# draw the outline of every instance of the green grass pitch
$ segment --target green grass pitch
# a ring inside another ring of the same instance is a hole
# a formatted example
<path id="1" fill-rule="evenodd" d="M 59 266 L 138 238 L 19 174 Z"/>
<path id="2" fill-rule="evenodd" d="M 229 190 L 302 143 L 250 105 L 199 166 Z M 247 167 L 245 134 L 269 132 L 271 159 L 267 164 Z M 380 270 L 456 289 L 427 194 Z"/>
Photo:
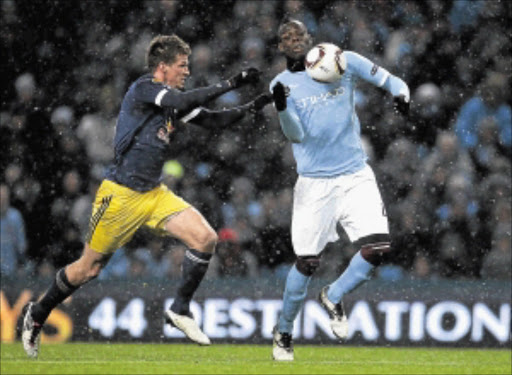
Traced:
<path id="1" fill-rule="evenodd" d="M 1 374 L 512 374 L 512 350 L 408 348 L 359 347 L 337 346 L 309 346 L 295 345 L 295 361 L 291 363 L 276 363 L 271 358 L 271 345 L 227 345 L 219 344 L 208 347 L 201 347 L 190 344 L 136 344 L 80 343 L 46 344 L 41 347 L 39 358 L 35 360 L 26 358 L 20 342 L 9 344 L 1 343 Z"/>

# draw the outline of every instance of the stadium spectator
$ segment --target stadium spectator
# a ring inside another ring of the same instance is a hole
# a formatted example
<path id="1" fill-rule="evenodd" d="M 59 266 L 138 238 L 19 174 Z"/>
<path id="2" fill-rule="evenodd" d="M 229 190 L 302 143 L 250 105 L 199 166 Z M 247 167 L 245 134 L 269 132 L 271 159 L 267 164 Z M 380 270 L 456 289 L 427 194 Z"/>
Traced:
<path id="1" fill-rule="evenodd" d="M 317 23 L 316 18 L 306 5 L 304 0 L 285 0 L 284 7 L 284 13 L 290 18 L 297 19 L 303 21 L 309 31 L 314 35 L 315 35 L 318 27 Z"/>
<path id="2" fill-rule="evenodd" d="M 207 85 L 218 80 L 218 77 L 214 74 L 215 70 L 213 64 L 213 60 L 214 52 L 209 44 L 201 43 L 193 47 L 191 59 L 191 71 L 197 72 L 191 79 L 187 84 L 193 87 L 202 86 Z"/>
<path id="3" fill-rule="evenodd" d="M 10 201 L 13 207 L 19 210 L 25 222 L 28 246 L 27 251 L 27 256 L 37 261 L 41 260 L 45 254 L 39 253 L 40 249 L 34 246 L 29 246 L 36 240 L 42 247 L 46 242 L 41 239 L 45 238 L 47 233 L 42 233 L 33 229 L 38 228 L 46 231 L 50 230 L 47 210 L 49 210 L 49 203 L 43 199 L 42 186 L 38 179 L 34 178 L 21 163 L 11 163 L 5 168 L 3 178 L 10 191 Z M 43 209 L 45 210 L 46 219 L 44 224 L 38 214 Z"/>
<path id="4" fill-rule="evenodd" d="M 435 278 L 435 271 L 433 267 L 432 261 L 429 259 L 427 255 L 421 253 L 417 253 L 414 259 L 412 269 L 410 273 L 410 276 L 415 279 L 421 279 L 425 280 Z"/>
<path id="5" fill-rule="evenodd" d="M 475 172 L 473 163 L 467 151 L 459 146 L 458 140 L 455 134 L 449 131 L 441 131 L 436 138 L 436 143 L 431 153 L 427 155 L 421 164 L 419 171 L 417 183 L 419 183 L 424 192 L 425 198 L 429 201 L 432 206 L 437 207 L 443 203 L 443 196 L 449 177 L 456 173 L 461 173 L 470 181 L 475 181 L 474 176 Z"/>
<path id="6" fill-rule="evenodd" d="M 505 74 L 489 71 L 476 94 L 465 103 L 461 108 L 454 126 L 454 130 L 459 139 L 461 146 L 471 151 L 475 151 L 478 145 L 478 140 L 479 126 L 484 118 L 488 117 L 492 117 L 498 127 L 499 135 L 499 144 L 503 149 L 506 155 L 510 155 L 512 144 L 512 110 L 508 102 L 508 80 Z"/>
<path id="7" fill-rule="evenodd" d="M 376 173 L 380 176 L 381 186 L 384 195 L 388 200 L 390 205 L 397 203 L 407 197 L 415 184 L 416 173 L 420 162 L 418 155 L 417 147 L 407 138 L 401 137 L 392 142 L 388 147 L 386 151 L 385 156 L 376 166 Z"/>
<path id="8" fill-rule="evenodd" d="M 395 248 L 401 250 L 392 257 L 391 261 L 409 270 L 414 267 L 414 261 L 419 254 L 425 254 L 430 259 L 436 259 L 436 254 L 434 246 L 434 239 L 432 227 L 433 221 L 427 203 L 424 199 L 419 189 L 416 188 L 407 198 L 394 204 L 389 204 L 390 224 L 390 231 L 392 235 L 392 243 Z"/>
<path id="9" fill-rule="evenodd" d="M 171 259 L 166 255 L 169 245 L 163 238 L 154 236 L 148 236 L 147 240 L 139 247 L 134 250 L 131 254 L 131 258 L 141 263 L 141 270 L 138 275 L 142 277 L 149 278 L 163 279 L 169 274 L 171 266 Z"/>
<path id="10" fill-rule="evenodd" d="M 443 109 L 444 101 L 443 94 L 440 88 L 432 82 L 428 82 L 417 87 L 412 96 L 412 103 L 414 103 L 411 109 L 411 120 L 414 124 L 409 132 L 409 138 L 417 144 L 428 148 L 429 150 L 422 150 L 423 155 L 434 146 L 438 131 L 448 129 L 448 120 Z"/>
<path id="11" fill-rule="evenodd" d="M 26 253 L 27 245 L 27 239 L 25 233 L 25 224 L 21 213 L 15 208 L 10 205 L 10 191 L 8 186 L 4 184 L 0 184 L 0 233 L 1 245 L 0 249 L 1 269 L 1 276 L 6 278 L 19 276 L 24 271 L 29 271 L 33 268 L 33 264 L 28 258 Z"/>
<path id="12" fill-rule="evenodd" d="M 135 276 L 132 274 L 130 274 L 130 260 L 126 253 L 126 248 L 122 247 L 117 250 L 107 264 L 102 270 L 98 277 L 99 280 L 126 279 Z"/>
<path id="13" fill-rule="evenodd" d="M 486 254 L 483 260 L 481 274 L 482 278 L 487 279 L 510 280 L 512 277 L 512 252 L 510 226 L 507 230 L 500 228 L 494 231 L 491 250 Z"/>
<path id="14" fill-rule="evenodd" d="M 52 111 L 50 119 L 53 129 L 55 134 L 60 136 L 64 133 L 74 129 L 76 127 L 75 123 L 74 112 L 72 108 L 68 106 L 63 105 L 56 108 Z"/>
<path id="15" fill-rule="evenodd" d="M 93 114 L 87 114 L 82 117 L 79 123 L 76 133 L 77 135 L 84 143 L 89 161 L 95 165 L 106 167 L 108 164 L 112 162 L 114 154 L 112 150 L 112 146 L 114 138 L 115 122 L 115 118 L 109 113 L 95 113 Z"/>
<path id="16" fill-rule="evenodd" d="M 461 32 L 463 28 L 476 27 L 478 19 L 479 14 L 484 6 L 485 1 L 481 0 L 454 0 L 448 18 L 450 22 L 452 29 L 456 32 Z"/>
<path id="17" fill-rule="evenodd" d="M 288 187 L 285 191 L 272 191 L 268 190 L 261 193 L 260 200 L 264 214 L 263 215 L 265 220 L 264 224 L 259 228 L 257 241 L 254 245 L 255 249 L 254 251 L 258 256 L 260 265 L 273 269 L 278 273 L 283 272 L 282 264 L 287 273 L 289 269 L 289 264 L 294 262 L 294 257 L 289 230 L 289 224 L 291 220 L 291 203 L 290 198 L 291 192 Z"/>
<path id="18" fill-rule="evenodd" d="M 48 252 L 47 256 L 51 258 L 54 265 L 59 268 L 62 267 L 78 258 L 83 247 L 82 238 L 78 225 L 73 222 L 71 218 L 71 209 L 76 199 L 81 195 L 83 182 L 79 173 L 75 170 L 70 170 L 65 172 L 59 189 L 60 193 L 57 198 L 53 200 L 51 208 L 51 215 L 49 219 L 50 237 L 54 239 L 48 246 Z"/>
<path id="19" fill-rule="evenodd" d="M 473 149 L 471 153 L 476 170 L 481 179 L 485 178 L 493 168 L 493 166 L 499 163 L 498 159 L 504 155 L 500 152 L 500 148 L 499 130 L 494 118 L 490 116 L 482 119 L 478 125 L 478 137 L 477 146 Z"/>
<path id="20" fill-rule="evenodd" d="M 252 227 L 257 227 L 261 226 L 262 214 L 262 208 L 260 203 L 256 200 L 254 182 L 245 177 L 234 178 L 229 190 L 230 198 L 222 208 L 224 226 L 233 227 L 238 219 L 246 219 Z"/>
<path id="21" fill-rule="evenodd" d="M 258 268 L 258 261 L 255 255 L 241 247 L 239 240 L 238 233 L 233 229 L 225 227 L 218 232 L 218 236 L 219 240 L 215 255 L 213 257 L 208 271 L 206 276 L 210 278 L 229 277 L 240 277 L 255 278 L 259 275 Z"/>
<path id="22" fill-rule="evenodd" d="M 170 259 L 171 266 L 169 269 L 167 276 L 172 279 L 177 279 L 181 277 L 182 273 L 181 269 L 185 258 L 185 254 L 187 249 L 185 245 L 179 244 L 172 244 L 170 250 L 167 255 Z"/>
<path id="23" fill-rule="evenodd" d="M 461 174 L 454 174 L 448 179 L 443 201 L 447 202 L 436 208 L 436 225 L 434 231 L 436 240 L 433 244 L 434 248 L 439 248 L 441 260 L 441 275 L 449 277 L 454 274 L 466 276 L 477 276 L 479 272 L 478 266 L 482 251 L 478 247 L 476 239 L 478 206 L 474 195 L 474 190 L 470 180 Z"/>

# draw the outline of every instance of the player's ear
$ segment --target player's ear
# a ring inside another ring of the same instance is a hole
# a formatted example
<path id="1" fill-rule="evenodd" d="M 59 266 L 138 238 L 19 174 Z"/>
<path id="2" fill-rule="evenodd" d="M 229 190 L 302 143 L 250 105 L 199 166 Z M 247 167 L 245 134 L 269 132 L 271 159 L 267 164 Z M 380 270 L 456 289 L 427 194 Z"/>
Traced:
<path id="1" fill-rule="evenodd" d="M 166 65 L 162 60 L 160 63 L 159 61 L 158 67 L 160 70 L 165 71 L 166 71 Z"/>

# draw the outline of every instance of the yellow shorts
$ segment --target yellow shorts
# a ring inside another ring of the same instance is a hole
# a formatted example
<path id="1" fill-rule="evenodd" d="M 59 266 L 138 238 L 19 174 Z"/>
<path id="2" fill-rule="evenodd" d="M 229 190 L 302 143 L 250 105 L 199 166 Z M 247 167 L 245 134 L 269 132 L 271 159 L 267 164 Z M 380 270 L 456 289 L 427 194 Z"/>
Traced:
<path id="1" fill-rule="evenodd" d="M 137 229 L 142 226 L 146 226 L 163 236 L 167 233 L 164 229 L 165 219 L 174 214 L 182 211 L 192 206 L 180 197 L 176 195 L 163 184 L 147 192 L 138 192 L 108 180 L 103 180 L 97 192 L 89 225 L 86 241 L 94 251 L 105 254 L 109 254 L 130 241 Z"/>

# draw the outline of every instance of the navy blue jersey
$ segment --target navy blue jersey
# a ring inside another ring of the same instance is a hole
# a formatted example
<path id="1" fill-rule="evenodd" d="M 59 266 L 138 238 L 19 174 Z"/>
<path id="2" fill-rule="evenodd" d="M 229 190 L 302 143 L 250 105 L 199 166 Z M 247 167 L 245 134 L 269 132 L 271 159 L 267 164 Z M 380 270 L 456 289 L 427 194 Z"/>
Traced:
<path id="1" fill-rule="evenodd" d="M 116 125 L 115 144 L 115 164 L 106 175 L 108 179 L 137 191 L 147 191 L 153 189 L 160 183 L 162 167 L 170 150 L 170 135 L 181 117 L 192 118 L 191 113 L 197 113 L 197 107 L 232 89 L 227 81 L 203 88 L 182 92 L 154 80 L 152 74 L 146 74 L 135 81 L 128 90 L 123 100 Z"/>

